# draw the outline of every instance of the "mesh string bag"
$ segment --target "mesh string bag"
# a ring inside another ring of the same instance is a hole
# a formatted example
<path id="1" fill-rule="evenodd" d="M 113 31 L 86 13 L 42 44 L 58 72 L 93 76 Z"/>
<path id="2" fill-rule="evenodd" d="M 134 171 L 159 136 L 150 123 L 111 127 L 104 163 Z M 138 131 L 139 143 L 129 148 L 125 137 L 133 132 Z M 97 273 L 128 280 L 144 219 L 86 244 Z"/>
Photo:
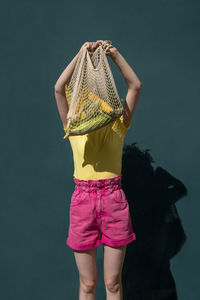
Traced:
<path id="1" fill-rule="evenodd" d="M 71 135 L 82 135 L 93 131 L 105 126 L 119 117 L 123 114 L 123 104 L 122 106 L 123 99 L 121 99 L 118 93 L 112 73 L 105 53 L 101 45 L 93 52 L 92 58 L 90 58 L 90 54 L 86 47 L 83 47 L 80 52 L 69 84 L 65 84 L 65 95 L 69 107 L 66 119 L 67 119 L 67 124 L 64 128 L 66 134 L 63 139 L 67 138 Z"/>

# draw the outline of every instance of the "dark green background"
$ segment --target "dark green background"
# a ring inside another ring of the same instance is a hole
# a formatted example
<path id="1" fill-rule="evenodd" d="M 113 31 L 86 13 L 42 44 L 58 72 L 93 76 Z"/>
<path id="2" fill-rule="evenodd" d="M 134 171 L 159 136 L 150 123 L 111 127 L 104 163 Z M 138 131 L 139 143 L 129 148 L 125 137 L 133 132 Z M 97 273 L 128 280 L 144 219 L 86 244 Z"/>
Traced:
<path id="1" fill-rule="evenodd" d="M 54 85 L 63 70 L 77 53 L 84 42 L 108 39 L 115 45 L 137 74 L 143 85 L 137 108 L 125 140 L 127 144 L 136 141 L 142 149 L 149 148 L 156 164 L 162 166 L 186 185 L 189 194 L 176 205 L 188 240 L 179 254 L 170 262 L 180 300 L 196 300 L 200 298 L 199 283 L 199 212 L 200 206 L 198 189 L 199 179 L 199 153 L 200 149 L 198 128 L 199 108 L 199 46 L 200 6 L 199 1 L 173 0 L 145 1 L 86 1 L 11 1 L 1 3 L 1 161 L 1 227 L 1 284 L 0 291 L 2 299 L 38 300 L 71 299 L 77 299 L 78 276 L 72 251 L 65 243 L 69 224 L 69 210 L 70 198 L 74 188 L 72 152 L 68 140 L 63 140 L 64 133 L 57 109 L 54 94 Z M 102 247 L 98 246 L 98 274 L 97 299 L 105 298 L 102 270 L 103 266 Z M 127 91 L 126 83 L 114 63 L 108 57 L 120 95 L 124 98 Z"/>

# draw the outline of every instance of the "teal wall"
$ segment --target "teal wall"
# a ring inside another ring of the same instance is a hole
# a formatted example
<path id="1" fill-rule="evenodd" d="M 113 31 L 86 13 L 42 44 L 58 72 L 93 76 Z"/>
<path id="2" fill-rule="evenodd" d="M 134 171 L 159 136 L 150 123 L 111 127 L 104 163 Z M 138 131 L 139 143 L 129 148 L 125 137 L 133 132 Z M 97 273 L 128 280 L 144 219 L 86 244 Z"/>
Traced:
<path id="1" fill-rule="evenodd" d="M 69 210 L 70 198 L 74 188 L 72 152 L 68 141 L 62 139 L 64 133 L 57 109 L 54 94 L 54 85 L 59 75 L 76 54 L 85 41 L 95 41 L 99 39 L 110 39 L 133 68 L 143 85 L 137 108 L 125 140 L 126 144 L 137 142 L 142 149 L 149 148 L 156 164 L 168 171 L 181 181 L 188 188 L 188 195 L 176 204 L 188 240 L 182 249 L 171 261 L 171 268 L 180 300 L 196 300 L 200 298 L 199 283 L 199 211 L 200 207 L 198 187 L 199 181 L 199 149 L 198 120 L 200 107 L 199 72 L 199 52 L 200 48 L 199 31 L 200 22 L 199 15 L 200 4 L 197 0 L 123 1 L 90 1 L 86 2 L 46 1 L 19 1 L 1 4 L 1 119 L 1 207 L 0 211 L 1 255 L 1 298 L 6 300 L 49 299 L 77 299 L 78 276 L 72 251 L 65 243 L 69 224 Z M 128 90 L 119 70 L 109 58 L 118 89 L 122 99 Z M 98 247 L 99 280 L 97 290 L 97 299 L 104 297 L 102 267 L 103 258 L 102 248 Z"/>

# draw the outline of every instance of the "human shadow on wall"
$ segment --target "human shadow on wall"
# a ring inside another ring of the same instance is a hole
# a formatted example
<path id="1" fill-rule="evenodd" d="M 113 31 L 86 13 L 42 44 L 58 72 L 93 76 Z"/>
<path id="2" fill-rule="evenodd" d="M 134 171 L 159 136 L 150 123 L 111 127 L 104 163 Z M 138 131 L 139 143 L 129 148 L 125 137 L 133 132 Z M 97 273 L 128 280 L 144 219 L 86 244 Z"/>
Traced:
<path id="1" fill-rule="evenodd" d="M 175 282 L 170 269 L 170 259 L 177 255 L 181 249 L 187 238 L 184 232 L 175 204 L 179 199 L 187 194 L 187 190 L 183 183 L 174 177 L 161 167 L 153 168 L 152 164 L 154 161 L 149 153 L 149 148 L 142 152 L 134 143 L 130 145 L 124 145 L 122 160 L 122 187 L 126 195 L 129 205 L 133 229 L 136 235 L 136 240 L 131 243 L 127 247 L 122 276 L 124 300 L 174 300 L 178 299 Z"/>

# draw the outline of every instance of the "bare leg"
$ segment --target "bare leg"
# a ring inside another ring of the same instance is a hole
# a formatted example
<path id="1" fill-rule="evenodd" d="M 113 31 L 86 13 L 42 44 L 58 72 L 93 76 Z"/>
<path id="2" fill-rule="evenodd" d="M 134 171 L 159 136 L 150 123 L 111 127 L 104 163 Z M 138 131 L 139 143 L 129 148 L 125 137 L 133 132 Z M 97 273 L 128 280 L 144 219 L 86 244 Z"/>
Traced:
<path id="1" fill-rule="evenodd" d="M 109 300 L 123 300 L 123 293 L 122 280 L 121 276 L 126 250 L 127 245 L 119 247 L 111 247 L 107 245 L 103 244 L 104 262 L 104 279 L 106 290 L 106 299 Z"/>
<path id="2" fill-rule="evenodd" d="M 79 290 L 79 300 L 95 300 L 96 296 L 97 274 L 97 270 L 96 257 L 97 247 L 93 249 L 81 251 L 73 250 L 76 263 L 79 273 L 79 285 L 80 283 Z"/>

